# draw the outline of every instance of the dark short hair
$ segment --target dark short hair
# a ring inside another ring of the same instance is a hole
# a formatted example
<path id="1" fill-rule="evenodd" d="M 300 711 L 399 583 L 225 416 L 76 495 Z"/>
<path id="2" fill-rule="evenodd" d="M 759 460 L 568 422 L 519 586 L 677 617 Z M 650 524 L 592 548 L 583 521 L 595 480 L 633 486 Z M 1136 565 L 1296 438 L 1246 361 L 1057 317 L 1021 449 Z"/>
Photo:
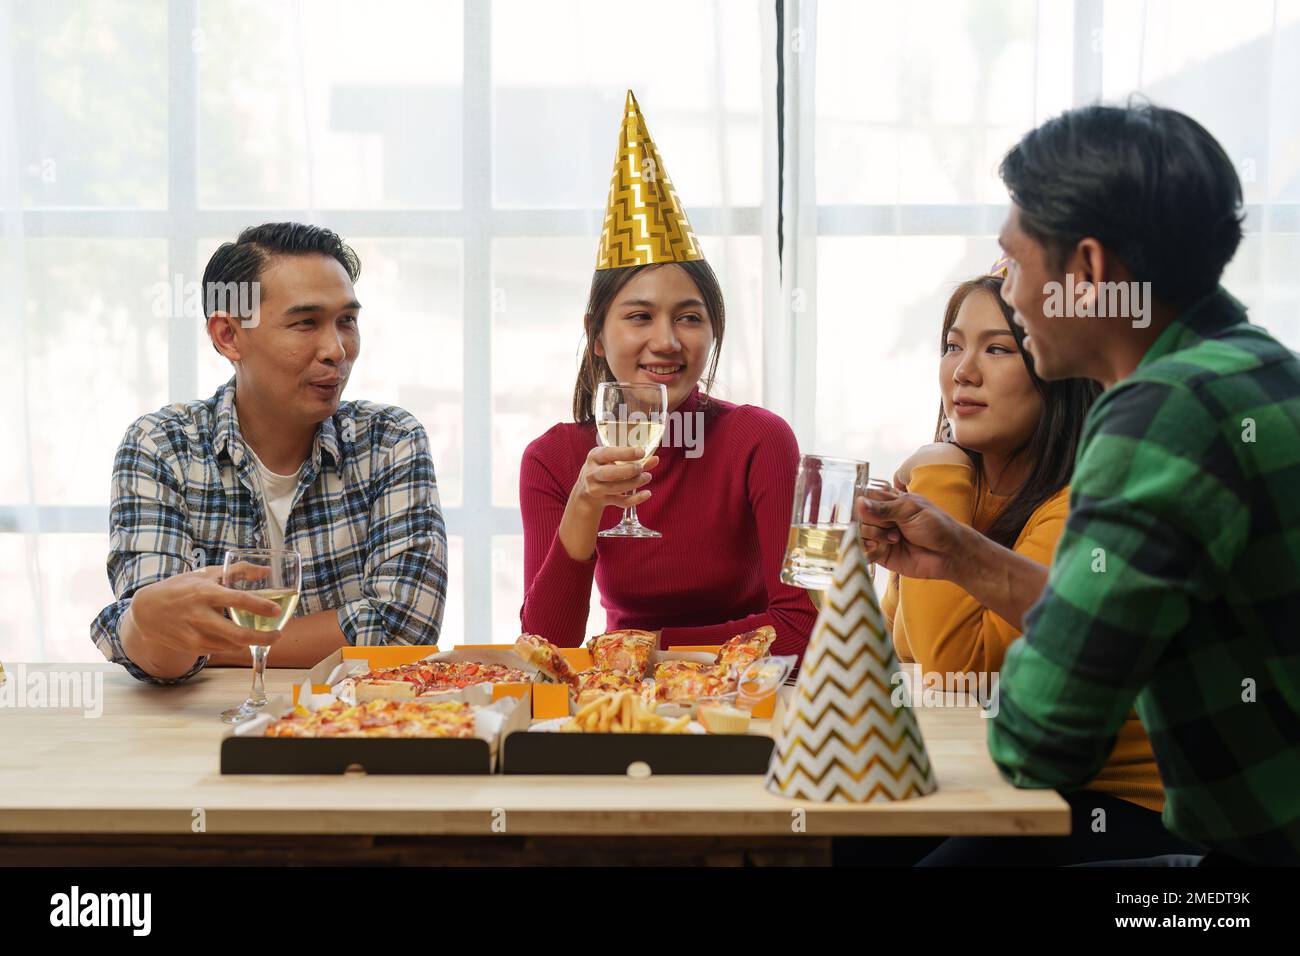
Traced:
<path id="1" fill-rule="evenodd" d="M 1093 105 L 1065 112 L 1026 134 L 1002 161 L 999 172 L 1021 214 L 1022 229 L 1046 248 L 1049 266 L 1058 272 L 1078 242 L 1087 236 L 1097 239 L 1127 267 L 1136 281 L 1150 281 L 1153 297 L 1174 304 L 1185 304 L 1214 289 L 1242 239 L 1242 188 L 1235 169 L 1224 149 L 1203 126 L 1182 113 L 1132 98 L 1126 106 Z"/>
<path id="2" fill-rule="evenodd" d="M 275 255 L 326 255 L 338 261 L 353 282 L 359 278 L 361 266 L 356 253 L 334 232 L 327 228 L 295 222 L 265 223 L 244 229 L 234 242 L 223 243 L 210 258 L 203 276 L 203 304 L 205 319 L 210 313 L 208 309 L 214 297 L 207 293 L 215 287 L 228 288 L 230 283 L 249 283 L 258 280 L 268 261 Z"/>

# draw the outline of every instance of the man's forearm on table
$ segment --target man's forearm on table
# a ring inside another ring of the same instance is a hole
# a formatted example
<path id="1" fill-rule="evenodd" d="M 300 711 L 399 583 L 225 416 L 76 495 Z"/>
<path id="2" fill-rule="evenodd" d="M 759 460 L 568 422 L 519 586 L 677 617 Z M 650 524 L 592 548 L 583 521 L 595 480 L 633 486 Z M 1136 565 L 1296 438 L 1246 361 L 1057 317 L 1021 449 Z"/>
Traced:
<path id="1" fill-rule="evenodd" d="M 337 649 L 346 645 L 347 641 L 339 625 L 336 610 L 330 609 L 292 619 L 285 627 L 267 657 L 267 665 L 274 667 L 310 668 Z M 230 651 L 219 651 L 212 654 L 208 664 L 219 666 L 249 666 L 251 659 L 248 650 L 235 649 Z"/>
<path id="2" fill-rule="evenodd" d="M 955 566 L 954 581 L 978 601 L 1018 629 L 1023 629 L 1023 617 L 1045 589 L 1048 577 L 1048 567 L 998 544 L 974 529 L 968 529 L 969 533 Z"/>
<path id="3" fill-rule="evenodd" d="M 133 664 L 153 677 L 164 680 L 174 679 L 185 675 L 194 665 L 200 655 L 187 651 L 170 648 L 160 648 L 156 643 L 151 646 L 134 622 L 129 605 L 118 620 L 118 638 L 123 653 Z"/>

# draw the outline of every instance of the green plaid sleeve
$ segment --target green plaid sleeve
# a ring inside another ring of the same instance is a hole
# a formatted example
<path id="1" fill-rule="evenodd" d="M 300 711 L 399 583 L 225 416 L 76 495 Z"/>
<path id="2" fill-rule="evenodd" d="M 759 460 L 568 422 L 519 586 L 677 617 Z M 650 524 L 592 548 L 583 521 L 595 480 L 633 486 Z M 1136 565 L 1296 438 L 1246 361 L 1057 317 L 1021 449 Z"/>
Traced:
<path id="1" fill-rule="evenodd" d="M 1171 642 L 1187 625 L 1198 589 L 1213 590 L 1213 579 L 1230 567 L 1244 546 L 1251 522 L 1225 423 L 1217 423 L 1201 401 L 1185 387 L 1173 382 L 1129 381 L 1109 390 L 1090 413 L 1072 483 L 1070 516 L 1056 552 L 1045 591 L 1026 616 L 1024 638 L 1010 647 L 1000 676 L 998 713 L 989 723 L 989 751 L 1005 777 L 1019 787 L 1079 787 L 1094 777 L 1108 759 L 1120 726 Z"/>

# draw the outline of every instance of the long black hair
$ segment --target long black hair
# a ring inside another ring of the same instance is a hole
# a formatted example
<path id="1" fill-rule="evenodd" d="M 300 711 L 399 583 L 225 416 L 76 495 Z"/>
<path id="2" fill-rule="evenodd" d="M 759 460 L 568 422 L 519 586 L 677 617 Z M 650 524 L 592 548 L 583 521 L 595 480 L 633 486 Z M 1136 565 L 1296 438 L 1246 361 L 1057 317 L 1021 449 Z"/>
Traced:
<path id="1" fill-rule="evenodd" d="M 1030 463 L 1028 475 L 984 534 L 1005 547 L 1012 548 L 1026 522 L 1036 509 L 1070 482 L 1083 425 L 1089 409 L 1102 390 L 1097 382 L 1085 379 L 1066 379 L 1048 382 L 1037 376 L 1032 357 L 1023 347 L 1024 331 L 1012 320 L 1013 310 L 1001 298 L 1003 279 L 996 275 L 987 275 L 958 284 L 947 304 L 940 342 L 941 355 L 946 350 L 947 338 L 963 302 L 972 294 L 982 292 L 990 295 L 997 304 L 1016 341 L 1033 385 L 1044 401 L 1043 412 L 1030 438 L 1012 453 L 1010 461 L 1022 458 Z M 981 453 L 958 445 L 972 459 L 977 499 L 987 480 Z M 941 401 L 934 441 L 953 441 Z"/>

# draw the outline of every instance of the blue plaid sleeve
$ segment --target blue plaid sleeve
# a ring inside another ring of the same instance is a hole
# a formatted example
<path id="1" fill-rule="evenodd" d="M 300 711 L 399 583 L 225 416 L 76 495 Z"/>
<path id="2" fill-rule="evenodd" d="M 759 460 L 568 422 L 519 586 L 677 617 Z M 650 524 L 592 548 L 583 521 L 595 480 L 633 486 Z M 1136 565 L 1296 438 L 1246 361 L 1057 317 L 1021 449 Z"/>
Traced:
<path id="1" fill-rule="evenodd" d="M 111 662 L 122 665 L 134 678 L 151 683 L 170 684 L 185 681 L 199 672 L 207 662 L 207 656 L 200 656 L 189 671 L 177 678 L 163 679 L 148 674 L 124 655 L 118 627 L 136 592 L 142 587 L 190 570 L 191 539 L 189 515 L 179 480 L 171 467 L 174 457 L 160 447 L 156 438 L 138 423 L 127 432 L 116 453 L 113 470 L 110 511 L 110 550 L 106 568 L 116 600 L 103 609 L 91 624 L 91 636 L 97 648 Z"/>
<path id="2" fill-rule="evenodd" d="M 436 645 L 440 635 L 447 582 L 447 542 L 427 436 L 422 426 L 409 417 L 403 434 L 393 443 L 373 482 L 361 597 L 337 608 L 339 625 L 351 645 L 414 644 Z"/>

